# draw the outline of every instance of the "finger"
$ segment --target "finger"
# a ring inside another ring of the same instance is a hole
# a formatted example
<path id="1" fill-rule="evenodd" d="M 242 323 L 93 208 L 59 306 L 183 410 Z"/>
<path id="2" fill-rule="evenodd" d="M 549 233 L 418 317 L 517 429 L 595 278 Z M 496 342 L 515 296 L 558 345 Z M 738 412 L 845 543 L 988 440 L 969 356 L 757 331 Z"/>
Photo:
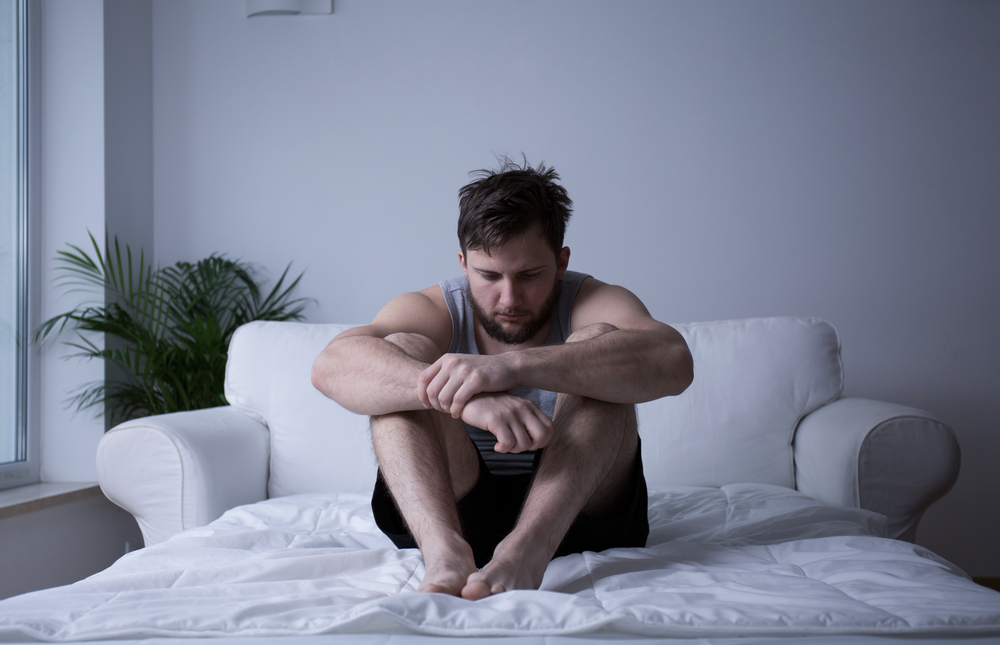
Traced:
<path id="1" fill-rule="evenodd" d="M 501 427 L 493 430 L 493 434 L 496 436 L 497 442 L 494 447 L 494 451 L 500 453 L 507 453 L 514 447 L 516 443 L 510 430 L 506 427 Z"/>
<path id="2" fill-rule="evenodd" d="M 428 387 L 428 395 L 433 407 L 442 412 L 451 413 L 452 400 L 456 391 L 461 387 L 463 380 L 460 361 L 453 355 L 446 355 L 437 360 L 438 370 Z"/>
<path id="3" fill-rule="evenodd" d="M 515 440 L 515 446 L 509 451 L 513 453 L 519 453 L 531 449 L 532 440 L 524 426 L 515 421 L 510 424 L 510 428 Z"/>
<path id="4" fill-rule="evenodd" d="M 543 412 L 535 408 L 530 418 L 526 424 L 528 432 L 531 436 L 531 449 L 536 450 L 547 446 L 551 438 L 554 427 L 552 420 Z"/>
<path id="5" fill-rule="evenodd" d="M 476 395 L 482 393 L 484 390 L 481 385 L 481 379 L 473 377 L 464 381 L 454 394 L 450 403 L 450 409 L 453 416 L 457 418 L 466 404 Z"/>
<path id="6" fill-rule="evenodd" d="M 426 384 L 425 391 L 428 407 L 432 409 L 438 409 L 438 401 L 437 397 L 439 388 L 436 379 L 430 381 Z"/>
<path id="7" fill-rule="evenodd" d="M 536 417 L 545 429 L 547 433 L 551 433 L 555 428 L 554 421 L 544 412 L 536 408 L 535 415 Z"/>
<path id="8" fill-rule="evenodd" d="M 436 409 L 454 415 L 451 408 L 455 393 L 461 386 L 461 381 L 452 374 L 444 372 L 441 372 L 435 379 L 432 385 L 435 392 L 436 402 Z"/>
<path id="9" fill-rule="evenodd" d="M 425 408 L 430 408 L 432 405 L 427 390 L 429 385 L 440 370 L 439 360 L 429 366 L 422 371 L 418 377 L 418 397 Z"/>
<path id="10" fill-rule="evenodd" d="M 427 387 L 427 395 L 432 407 L 437 410 L 443 412 L 448 413 L 452 392 L 458 386 L 451 382 L 454 380 L 452 375 L 446 368 L 442 368 L 429 383 Z"/>

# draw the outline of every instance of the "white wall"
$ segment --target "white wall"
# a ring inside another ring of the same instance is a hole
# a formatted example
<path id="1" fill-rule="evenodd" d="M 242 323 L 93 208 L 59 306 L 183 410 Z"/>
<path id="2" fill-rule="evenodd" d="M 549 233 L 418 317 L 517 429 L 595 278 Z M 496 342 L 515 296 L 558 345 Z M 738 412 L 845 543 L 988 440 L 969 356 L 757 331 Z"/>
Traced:
<path id="1" fill-rule="evenodd" d="M 102 245 L 106 228 L 111 235 L 121 233 L 124 240 L 152 247 L 152 149 L 151 10 L 148 0 L 46 0 L 40 4 L 40 61 L 41 95 L 40 123 L 41 161 L 38 167 L 40 190 L 40 257 L 41 313 L 42 321 L 87 301 L 103 303 L 104 293 L 82 294 L 55 287 L 55 255 L 72 243 L 90 251 L 89 230 Z M 141 546 L 141 535 L 132 516 L 99 495 L 3 519 L 0 544 L 4 552 L 18 554 L 8 564 L 0 588 L 0 597 L 75 581 L 107 567 L 125 552 L 125 542 Z M 39 366 L 40 477 L 44 481 L 96 481 L 95 453 L 106 425 L 93 408 L 79 413 L 65 404 L 71 393 L 83 384 L 104 379 L 106 369 L 99 363 L 64 358 L 75 351 L 55 341 L 40 351 Z M 145 80 L 145 96 L 135 88 Z M 92 339 L 100 346 L 104 339 Z"/>
<path id="2" fill-rule="evenodd" d="M 157 0 L 153 5 L 154 186 L 155 252 L 160 263 L 197 259 L 217 251 L 259 262 L 274 276 L 290 261 L 307 273 L 299 293 L 317 298 L 311 321 L 367 322 L 388 298 L 456 274 L 456 192 L 472 169 L 492 165 L 495 150 L 555 164 L 577 206 L 567 240 L 573 251 L 571 266 L 632 288 L 659 319 L 675 322 L 775 315 L 819 315 L 841 330 L 848 395 L 880 398 L 927 409 L 952 424 L 964 449 L 960 483 L 924 519 L 918 540 L 977 576 L 1000 576 L 1000 538 L 998 390 L 1000 262 L 993 250 L 1000 238 L 1000 3 L 947 1 L 602 2 L 577 0 L 437 1 L 338 0 L 333 16 L 245 18 L 244 1 Z"/>
<path id="3" fill-rule="evenodd" d="M 134 248 L 147 248 L 147 260 L 153 262 L 152 85 L 151 3 L 147 0 L 45 0 L 41 5 L 41 249 L 42 321 L 67 311 L 82 302 L 104 302 L 104 293 L 81 293 L 57 286 L 55 254 L 75 244 L 93 255 L 88 230 L 103 250 L 105 233 Z M 105 379 L 106 365 L 65 358 L 77 351 L 62 344 L 75 338 L 68 333 L 42 350 L 40 370 L 41 477 L 42 481 L 96 481 L 95 451 L 106 425 L 97 407 L 78 412 L 67 400 L 81 385 Z M 104 339 L 95 336 L 92 340 L 100 347 Z"/>
<path id="4" fill-rule="evenodd" d="M 42 4 L 41 53 L 42 106 L 41 111 L 41 226 L 42 284 L 41 317 L 43 321 L 70 309 L 87 298 L 53 287 L 56 251 L 65 250 L 68 243 L 89 248 L 88 229 L 103 243 L 105 201 L 103 12 L 101 0 L 48 0 Z M 96 481 L 95 452 L 105 425 L 90 411 L 78 413 L 65 405 L 70 393 L 83 384 L 104 379 L 103 365 L 64 359 L 75 351 L 53 342 L 40 356 L 41 480 L 46 481 Z"/>

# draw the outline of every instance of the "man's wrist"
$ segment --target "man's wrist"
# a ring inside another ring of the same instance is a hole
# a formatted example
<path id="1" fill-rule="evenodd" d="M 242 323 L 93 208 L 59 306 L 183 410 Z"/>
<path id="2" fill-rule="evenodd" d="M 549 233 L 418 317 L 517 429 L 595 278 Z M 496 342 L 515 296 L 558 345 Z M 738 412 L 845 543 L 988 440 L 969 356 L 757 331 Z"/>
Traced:
<path id="1" fill-rule="evenodd" d="M 531 364 L 530 348 L 525 350 L 516 350 L 502 353 L 497 356 L 502 362 L 504 368 L 514 381 L 514 388 L 524 386 L 524 377 Z"/>

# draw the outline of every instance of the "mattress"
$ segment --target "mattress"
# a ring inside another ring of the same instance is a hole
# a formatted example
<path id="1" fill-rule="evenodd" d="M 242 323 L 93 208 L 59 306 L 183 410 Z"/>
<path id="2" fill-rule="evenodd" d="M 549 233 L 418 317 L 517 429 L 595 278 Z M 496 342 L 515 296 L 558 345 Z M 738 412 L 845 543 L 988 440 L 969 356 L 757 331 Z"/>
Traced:
<path id="1" fill-rule="evenodd" d="M 366 495 L 294 495 L 232 509 L 213 523 L 127 555 L 106 570 L 80 582 L 0 601 L 0 640 L 90 640 L 165 637 L 300 637 L 337 634 L 482 636 L 722 639 L 733 637 L 857 636 L 988 637 L 1000 636 L 1000 593 L 976 585 L 961 570 L 921 546 L 884 538 L 885 517 L 868 511 L 824 506 L 792 490 L 772 485 L 732 485 L 719 488 L 675 487 L 650 493 L 648 547 L 572 555 L 552 560 L 539 590 L 514 591 L 477 601 L 415 591 L 423 575 L 423 562 L 417 550 L 398 550 L 376 529 Z"/>

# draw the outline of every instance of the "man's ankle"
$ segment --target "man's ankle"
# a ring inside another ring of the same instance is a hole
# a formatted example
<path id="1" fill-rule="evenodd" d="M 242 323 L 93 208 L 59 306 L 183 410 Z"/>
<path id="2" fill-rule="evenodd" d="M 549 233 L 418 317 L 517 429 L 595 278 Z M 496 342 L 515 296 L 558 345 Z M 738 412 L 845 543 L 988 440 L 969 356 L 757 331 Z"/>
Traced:
<path id="1" fill-rule="evenodd" d="M 452 557 L 457 554 L 465 556 L 466 552 L 471 559 L 472 555 L 472 549 L 461 533 L 450 530 L 448 531 L 442 531 L 432 536 L 419 541 L 418 545 L 425 558 L 433 558 Z"/>
<path id="2" fill-rule="evenodd" d="M 551 544 L 554 540 L 549 536 L 541 536 L 533 535 L 527 531 L 519 531 L 517 527 L 498 544 L 494 553 L 494 558 L 511 559 L 521 559 L 527 564 L 546 564 L 551 560 L 562 539 L 555 540 L 555 544 Z"/>

